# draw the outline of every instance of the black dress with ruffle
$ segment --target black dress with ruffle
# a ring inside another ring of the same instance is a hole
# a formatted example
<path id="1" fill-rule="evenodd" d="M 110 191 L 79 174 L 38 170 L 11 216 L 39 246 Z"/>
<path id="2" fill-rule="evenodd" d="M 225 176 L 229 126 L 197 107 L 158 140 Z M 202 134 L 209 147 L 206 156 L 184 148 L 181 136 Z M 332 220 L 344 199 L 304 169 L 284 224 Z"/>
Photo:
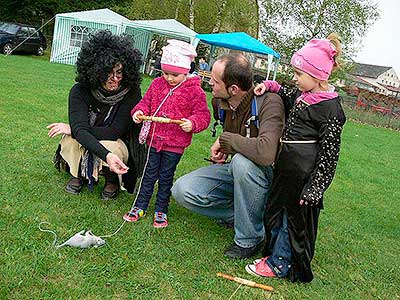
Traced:
<path id="1" fill-rule="evenodd" d="M 323 101 L 316 104 L 310 105 L 302 101 L 293 105 L 299 93 L 282 88 L 279 94 L 284 101 L 286 109 L 292 106 L 286 122 L 282 138 L 282 145 L 274 169 L 274 176 L 265 214 L 266 246 L 263 252 L 263 256 L 270 255 L 271 230 L 277 223 L 282 212 L 287 211 L 289 238 L 292 252 L 291 267 L 288 277 L 292 281 L 310 282 L 313 278 L 311 267 L 317 233 L 319 212 L 323 207 L 323 195 L 333 179 L 339 156 L 341 131 L 346 120 L 339 97 Z M 300 199 L 306 200 L 307 205 L 299 205 Z"/>

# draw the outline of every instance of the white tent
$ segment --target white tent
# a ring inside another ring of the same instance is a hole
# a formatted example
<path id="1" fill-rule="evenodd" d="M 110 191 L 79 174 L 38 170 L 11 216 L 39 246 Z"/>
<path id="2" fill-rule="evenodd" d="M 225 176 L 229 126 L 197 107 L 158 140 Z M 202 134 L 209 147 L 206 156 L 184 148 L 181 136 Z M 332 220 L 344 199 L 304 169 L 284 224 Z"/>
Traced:
<path id="1" fill-rule="evenodd" d="M 195 37 L 197 33 L 187 27 L 174 19 L 137 21 L 132 21 L 108 9 L 100 9 L 96 10 L 58 14 L 57 13 L 55 22 L 50 61 L 59 63 L 70 64 L 74 65 L 83 42 L 89 38 L 89 34 L 97 30 L 107 29 L 116 34 L 128 34 L 132 36 L 135 42 L 134 46 L 143 54 L 143 61 L 146 62 L 151 40 L 154 33 L 183 40 L 197 45 Z M 144 64 L 141 69 L 144 70 Z"/>
<path id="2" fill-rule="evenodd" d="M 130 20 L 108 9 L 101 9 L 97 10 L 58 14 L 56 14 L 50 61 L 54 62 L 74 65 L 81 47 L 82 43 L 88 39 L 90 33 L 99 29 L 107 29 L 114 33 L 119 34 L 123 33 L 123 23 L 128 23 Z"/>
<path id="3" fill-rule="evenodd" d="M 197 33 L 174 19 L 162 19 L 160 20 L 149 20 L 131 21 L 125 24 L 125 33 L 130 35 L 134 37 L 135 43 L 135 47 L 140 50 L 143 55 L 143 64 L 141 70 L 143 73 L 146 70 L 147 73 L 149 65 L 146 67 L 147 58 L 150 48 L 150 44 L 153 38 L 154 34 L 164 35 L 165 36 L 185 41 L 191 43 L 196 47 L 198 43 L 198 39 L 195 38 Z"/>
<path id="4" fill-rule="evenodd" d="M 149 31 L 155 33 L 172 37 L 179 39 L 184 40 L 193 44 L 195 41 L 195 37 L 197 33 L 174 19 L 163 19 L 161 20 L 152 20 L 134 21 L 130 21 L 127 26 Z"/>

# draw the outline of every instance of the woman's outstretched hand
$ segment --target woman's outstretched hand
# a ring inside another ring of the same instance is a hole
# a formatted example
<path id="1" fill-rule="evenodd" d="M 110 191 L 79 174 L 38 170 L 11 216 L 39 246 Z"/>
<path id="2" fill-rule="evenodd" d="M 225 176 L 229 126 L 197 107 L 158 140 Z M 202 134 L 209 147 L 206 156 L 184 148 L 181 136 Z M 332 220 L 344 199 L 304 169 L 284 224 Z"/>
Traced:
<path id="1" fill-rule="evenodd" d="M 71 128 L 69 124 L 63 123 L 53 123 L 49 125 L 48 124 L 47 129 L 49 129 L 48 136 L 51 138 L 61 134 L 71 135 Z"/>
<path id="2" fill-rule="evenodd" d="M 127 173 L 128 169 L 129 169 L 118 156 L 110 152 L 111 153 L 108 153 L 106 157 L 106 161 L 108 165 L 110 170 L 115 173 L 119 175 L 121 175 Z"/>

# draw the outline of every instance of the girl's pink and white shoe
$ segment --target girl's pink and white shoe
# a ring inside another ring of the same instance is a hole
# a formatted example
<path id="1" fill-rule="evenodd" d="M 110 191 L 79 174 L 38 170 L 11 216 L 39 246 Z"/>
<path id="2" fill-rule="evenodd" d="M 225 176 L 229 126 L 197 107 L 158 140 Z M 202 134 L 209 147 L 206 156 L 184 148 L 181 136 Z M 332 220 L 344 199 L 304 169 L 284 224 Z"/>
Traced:
<path id="1" fill-rule="evenodd" d="M 277 277 L 270 267 L 268 265 L 266 261 L 268 257 L 256 260 L 251 264 L 246 265 L 245 270 L 250 274 L 260 277 L 267 277 L 272 278 Z"/>

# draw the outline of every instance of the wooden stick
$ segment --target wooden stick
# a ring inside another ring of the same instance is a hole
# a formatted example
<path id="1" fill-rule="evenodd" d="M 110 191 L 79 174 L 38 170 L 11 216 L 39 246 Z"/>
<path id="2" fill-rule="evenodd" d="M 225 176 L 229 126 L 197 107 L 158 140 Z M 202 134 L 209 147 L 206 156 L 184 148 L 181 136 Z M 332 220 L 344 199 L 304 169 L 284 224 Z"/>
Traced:
<path id="1" fill-rule="evenodd" d="M 179 125 L 185 122 L 181 120 L 179 120 L 171 119 L 162 117 L 148 116 L 141 115 L 137 117 L 139 118 L 137 119 L 148 121 L 158 122 L 163 123 L 171 123 Z"/>
<path id="2" fill-rule="evenodd" d="M 268 291 L 273 291 L 274 289 L 274 288 L 270 286 L 257 283 L 252 281 L 237 277 L 235 277 L 222 273 L 217 273 L 218 278 L 219 277 L 222 277 L 229 280 L 234 281 L 241 284 L 262 289 Z"/>

